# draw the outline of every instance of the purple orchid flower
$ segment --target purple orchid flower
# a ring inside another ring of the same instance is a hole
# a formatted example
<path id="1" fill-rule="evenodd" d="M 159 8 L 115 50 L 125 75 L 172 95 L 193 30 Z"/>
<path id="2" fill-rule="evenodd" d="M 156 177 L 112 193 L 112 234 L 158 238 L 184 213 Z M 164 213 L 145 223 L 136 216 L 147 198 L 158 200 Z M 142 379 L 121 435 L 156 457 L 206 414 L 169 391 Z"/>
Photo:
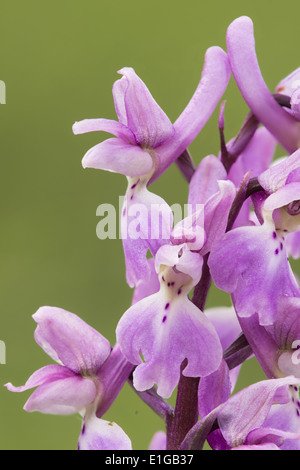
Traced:
<path id="1" fill-rule="evenodd" d="M 184 359 L 188 358 L 188 364 L 182 373 L 189 377 L 205 376 L 215 371 L 219 367 L 222 357 L 222 348 L 215 329 L 205 316 L 188 298 L 188 293 L 201 277 L 202 265 L 202 258 L 199 253 L 190 251 L 187 243 L 177 245 L 164 245 L 158 252 L 155 259 L 156 270 L 159 274 L 160 286 L 159 292 L 149 296 L 133 305 L 123 316 L 119 322 L 116 330 L 117 340 L 125 357 L 131 362 L 137 365 L 133 375 L 135 388 L 140 391 L 148 390 L 156 383 L 158 387 L 157 391 L 159 395 L 165 398 L 170 397 L 179 380 L 180 374 L 180 367 Z"/>
<path id="2" fill-rule="evenodd" d="M 58 365 L 48 365 L 37 371 L 30 377 L 24 386 L 16 387 L 9 383 L 5 385 L 10 392 L 22 392 L 36 387 L 23 408 L 29 412 L 37 411 L 48 414 L 57 414 L 66 415 L 78 412 L 84 416 L 84 425 L 81 436 L 87 431 L 92 436 L 96 432 L 101 442 L 101 430 L 108 430 L 104 432 L 113 438 L 113 431 L 105 426 L 99 418 L 107 411 L 120 391 L 134 367 L 123 356 L 118 345 L 112 349 L 107 339 L 74 314 L 55 307 L 42 307 L 32 316 L 38 325 L 35 332 L 35 340 Z M 116 445 L 117 447 L 120 433 L 116 432 Z M 87 443 L 86 436 L 82 440 Z"/>
<path id="3" fill-rule="evenodd" d="M 291 392 L 300 380 L 291 376 L 279 379 L 266 380 L 251 385 L 232 396 L 224 403 L 218 406 L 207 415 L 202 417 L 200 421 L 190 430 L 180 448 L 184 450 L 191 449 L 201 449 L 206 437 L 213 450 L 279 450 L 287 441 L 290 445 L 293 440 L 296 448 L 299 444 L 300 434 L 300 420 L 295 424 L 295 419 L 289 414 L 286 418 L 285 422 L 276 420 L 274 413 L 278 414 L 278 407 L 283 407 L 282 411 L 286 410 L 286 405 L 291 403 Z M 217 429 L 211 431 L 212 427 L 217 422 Z M 202 397 L 210 402 L 210 397 L 207 395 Z"/>
<path id="4" fill-rule="evenodd" d="M 206 51 L 204 68 L 201 80 L 189 104 L 173 125 L 155 101 L 141 79 L 137 76 L 132 68 L 124 68 L 119 72 L 124 76 L 113 85 L 113 94 L 118 121 L 112 121 L 104 119 L 89 119 L 74 123 L 73 132 L 77 134 L 93 131 L 104 131 L 114 134 L 117 138 L 108 139 L 89 150 L 83 159 L 83 166 L 113 171 L 126 175 L 128 180 L 128 187 L 125 197 L 121 222 L 128 283 L 132 288 L 141 278 L 146 278 L 150 275 L 145 255 L 149 249 L 154 257 L 159 248 L 168 240 L 172 225 L 172 213 L 164 203 L 163 199 L 147 191 L 147 185 L 157 178 L 184 152 L 200 131 L 210 117 L 227 86 L 230 75 L 227 57 L 223 50 L 218 47 L 212 47 Z M 143 229 L 137 239 L 130 234 L 129 224 L 135 221 L 137 204 L 145 209 L 142 222 Z M 151 236 L 151 230 L 157 222 L 162 217 L 162 230 L 158 237 Z M 163 205 L 166 211 L 162 216 L 160 210 Z"/>
<path id="5" fill-rule="evenodd" d="M 256 117 L 275 137 L 278 141 L 289 153 L 293 153 L 299 147 L 300 137 L 300 129 L 299 124 L 295 118 L 278 104 L 272 95 L 264 81 L 258 63 L 255 51 L 255 42 L 253 32 L 253 24 L 250 18 L 243 16 L 232 22 L 227 31 L 227 44 L 228 56 L 232 72 L 235 80 L 246 102 Z"/>
<path id="6" fill-rule="evenodd" d="M 278 299 L 282 296 L 298 297 L 300 292 L 297 282 L 293 274 L 287 259 L 285 240 L 287 233 L 299 230 L 300 224 L 299 206 L 300 192 L 299 176 L 300 160 L 300 151 L 296 151 L 293 155 L 276 164 L 261 174 L 258 179 L 265 192 L 260 199 L 260 205 L 256 204 L 256 210 L 263 223 L 259 226 L 247 227 L 240 227 L 227 233 L 213 249 L 209 259 L 211 273 L 216 284 L 220 288 L 232 294 L 235 307 L 239 317 L 248 317 L 257 313 L 259 317 L 260 324 L 265 325 L 272 324 L 276 317 L 278 305 Z M 235 253 L 234 261 L 228 265 L 227 258 L 230 253 Z"/>
<path id="7" fill-rule="evenodd" d="M 184 359 L 188 358 L 188 364 L 182 374 L 192 377 L 206 376 L 217 370 L 222 358 L 220 341 L 213 326 L 204 315 L 188 298 L 188 292 L 199 282 L 202 272 L 203 255 L 209 252 L 211 248 L 225 232 L 229 211 L 236 191 L 232 181 L 218 181 L 215 186 L 216 193 L 205 194 L 205 204 L 193 204 L 194 198 L 198 201 L 204 200 L 199 196 L 195 185 L 189 200 L 190 204 L 195 210 L 175 226 L 170 237 L 170 243 L 160 248 L 155 257 L 155 267 L 160 283 L 160 290 L 154 274 L 151 284 L 143 281 L 137 286 L 134 297 L 134 301 L 146 293 L 153 294 L 136 303 L 123 315 L 117 327 L 117 340 L 124 354 L 130 362 L 138 365 L 133 374 L 135 388 L 140 391 L 148 390 L 156 383 L 158 387 L 158 393 L 163 397 L 169 397 L 176 386 L 180 376 L 180 366 Z M 173 347 L 178 343 L 178 348 Z M 142 353 L 145 363 L 141 358 Z M 206 346 L 201 349 L 205 342 Z"/>

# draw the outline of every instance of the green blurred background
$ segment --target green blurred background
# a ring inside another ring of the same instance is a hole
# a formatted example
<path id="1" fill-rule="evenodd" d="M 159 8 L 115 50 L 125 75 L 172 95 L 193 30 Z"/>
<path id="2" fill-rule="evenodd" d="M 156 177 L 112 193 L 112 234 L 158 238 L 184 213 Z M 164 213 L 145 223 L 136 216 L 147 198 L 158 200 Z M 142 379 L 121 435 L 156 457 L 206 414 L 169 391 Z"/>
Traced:
<path id="1" fill-rule="evenodd" d="M 258 57 L 265 80 L 271 89 L 285 76 L 299 66 L 299 21 L 300 5 L 298 1 L 218 1 L 202 2 L 198 0 L 106 1 L 102 0 L 24 1 L 2 0 L 0 6 L 0 79 L 5 81 L 7 89 L 7 104 L 0 106 L 1 197 L 1 296 L 0 339 L 7 344 L 7 364 L 0 366 L 0 449 L 75 449 L 82 420 L 77 416 L 64 417 L 25 413 L 22 408 L 30 393 L 12 394 L 1 386 L 7 381 L 21 386 L 33 371 L 52 362 L 33 340 L 35 324 L 30 316 L 42 305 L 60 306 L 79 315 L 114 343 L 116 322 L 130 304 L 132 293 L 125 281 L 121 240 L 100 241 L 96 236 L 96 207 L 102 203 L 111 203 L 118 207 L 118 198 L 125 193 L 126 179 L 119 175 L 93 170 L 82 170 L 81 161 L 85 151 L 108 136 L 101 133 L 74 137 L 71 128 L 76 120 L 100 117 L 115 118 L 111 89 L 114 81 L 120 77 L 115 72 L 124 66 L 132 66 L 147 85 L 155 98 L 171 119 L 175 120 L 189 100 L 200 78 L 205 51 L 209 46 L 218 45 L 224 48 L 226 28 L 232 20 L 241 15 L 249 15 L 254 21 Z M 117 422 L 130 435 L 135 449 L 146 448 L 156 430 L 163 429 L 163 424 L 126 385 L 106 417 Z M 152 186 L 152 190 L 166 199 L 169 204 L 186 202 L 188 187 L 174 165 Z M 233 137 L 241 125 L 247 111 L 232 79 L 226 93 L 226 138 Z M 210 153 L 219 151 L 217 112 L 190 148 L 195 162 Z M 238 388 L 264 377 L 254 359 L 242 368 Z M 229 298 L 213 289 L 209 297 L 209 306 L 229 303 Z"/>

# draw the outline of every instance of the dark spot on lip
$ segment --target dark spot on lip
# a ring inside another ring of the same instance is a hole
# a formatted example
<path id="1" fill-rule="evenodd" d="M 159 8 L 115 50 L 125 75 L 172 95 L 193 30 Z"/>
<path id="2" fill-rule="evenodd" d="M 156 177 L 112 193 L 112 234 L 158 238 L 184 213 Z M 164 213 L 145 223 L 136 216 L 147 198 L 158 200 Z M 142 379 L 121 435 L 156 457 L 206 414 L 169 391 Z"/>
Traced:
<path id="1" fill-rule="evenodd" d="M 166 302 L 165 309 L 166 311 L 169 307 L 170 305 L 169 301 L 167 304 Z"/>
<path id="2" fill-rule="evenodd" d="M 277 235 L 275 231 L 273 233 L 273 238 L 276 239 L 277 237 Z"/>
<path id="3" fill-rule="evenodd" d="M 281 241 L 280 246 L 281 252 L 283 249 L 283 243 Z"/>
<path id="4" fill-rule="evenodd" d="M 134 189 L 138 184 L 140 180 L 139 180 L 131 186 L 131 189 Z"/>
<path id="5" fill-rule="evenodd" d="M 276 249 L 275 251 L 275 255 L 278 255 L 279 251 L 279 249 Z"/>
<path id="6" fill-rule="evenodd" d="M 163 324 L 166 320 L 167 318 L 167 316 L 165 315 L 162 320 Z"/>
<path id="7" fill-rule="evenodd" d="M 180 295 L 182 291 L 181 287 L 179 290 L 178 288 L 178 295 Z"/>

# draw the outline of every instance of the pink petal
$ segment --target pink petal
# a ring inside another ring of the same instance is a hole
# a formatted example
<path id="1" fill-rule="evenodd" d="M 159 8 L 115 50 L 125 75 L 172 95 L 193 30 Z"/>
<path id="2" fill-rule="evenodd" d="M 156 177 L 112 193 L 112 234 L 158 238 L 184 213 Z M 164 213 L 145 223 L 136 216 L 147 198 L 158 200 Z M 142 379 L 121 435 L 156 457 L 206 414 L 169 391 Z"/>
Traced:
<path id="1" fill-rule="evenodd" d="M 186 107 L 174 124 L 175 133 L 173 138 L 156 149 L 158 161 L 158 166 L 151 180 L 151 183 L 162 174 L 187 148 L 193 141 L 202 129 L 211 116 L 227 87 L 230 77 L 230 69 L 226 53 L 220 47 L 214 46 L 208 49 L 205 55 L 205 59 L 204 66 L 200 82 L 194 94 Z"/>
<path id="2" fill-rule="evenodd" d="M 262 208 L 267 211 L 273 211 L 278 208 L 285 206 L 292 202 L 300 199 L 300 182 L 294 182 L 296 183 L 291 183 L 284 186 L 279 189 L 274 193 L 269 196 L 266 200 Z M 286 227 L 279 227 L 283 229 Z"/>
<path id="3" fill-rule="evenodd" d="M 211 251 L 214 245 L 224 236 L 228 222 L 229 213 L 236 194 L 236 189 L 234 185 L 231 181 L 226 181 L 220 180 L 218 183 L 219 191 L 215 194 L 206 202 L 204 209 L 204 227 L 206 235 L 206 241 L 201 251 L 202 256 Z"/>
<path id="4" fill-rule="evenodd" d="M 227 401 L 231 393 L 231 387 L 229 371 L 228 367 L 225 361 L 223 359 L 218 370 L 208 376 L 201 378 L 198 391 L 199 414 L 202 419 L 221 404 Z"/>
<path id="5" fill-rule="evenodd" d="M 244 98 L 253 113 L 257 118 L 276 138 L 283 147 L 290 153 L 294 152 L 298 147 L 300 135 L 298 124 L 289 113 L 288 113 L 276 102 L 265 83 L 260 71 L 255 51 L 255 44 L 253 32 L 253 24 L 250 18 L 243 16 L 232 22 L 227 31 L 227 43 L 228 55 L 233 75 Z"/>
<path id="6" fill-rule="evenodd" d="M 32 412 L 36 411 L 47 414 L 59 414 L 66 415 L 78 412 L 85 408 L 94 401 L 96 394 L 96 387 L 94 382 L 90 379 L 83 378 L 74 374 L 73 376 L 53 381 L 39 386 L 32 394 L 24 406 L 24 410 L 28 412 Z"/>
<path id="7" fill-rule="evenodd" d="M 74 373 L 66 367 L 61 365 L 57 365 L 53 364 L 54 365 L 48 365 L 34 372 L 27 381 L 25 385 L 23 386 L 16 387 L 9 383 L 5 385 L 8 390 L 14 392 L 22 392 L 32 388 L 59 380 L 64 379 L 70 377 L 74 377 Z"/>
<path id="8" fill-rule="evenodd" d="M 76 373 L 86 372 L 88 371 L 94 373 L 98 371 L 109 355 L 111 350 L 109 342 L 99 333 L 87 324 L 77 316 L 60 308 L 52 307 L 42 307 L 32 316 L 38 325 L 35 332 L 35 338 L 37 343 L 43 348 L 46 353 L 56 361 L 59 361 Z"/>
<path id="9" fill-rule="evenodd" d="M 100 119 L 87 119 L 77 122 L 73 126 L 73 132 L 75 135 L 89 132 L 98 131 L 102 131 L 107 132 L 116 136 L 123 140 L 129 142 L 127 143 L 135 144 L 135 139 L 133 133 L 125 126 L 117 121 L 98 118 Z"/>
<path id="10" fill-rule="evenodd" d="M 288 178 L 290 173 L 292 173 L 300 167 L 300 148 L 290 156 L 283 159 L 279 161 L 275 161 L 275 164 L 261 174 L 258 178 L 259 182 L 264 189 L 270 194 L 276 191 L 286 184 Z"/>
<path id="11" fill-rule="evenodd" d="M 165 291 L 163 290 L 158 293 L 140 301 L 129 309 L 120 320 L 116 331 L 118 343 L 127 359 L 138 365 L 134 372 L 134 385 L 137 390 L 142 391 L 149 389 L 156 383 L 159 395 L 166 398 L 170 397 L 179 380 L 181 363 L 187 357 L 188 363 L 182 374 L 191 377 L 196 377 L 208 375 L 213 372 L 219 367 L 222 357 L 222 349 L 216 333 L 212 325 L 201 311 L 184 294 L 170 301 L 165 295 Z M 142 363 L 141 355 L 142 353 L 145 363 Z"/>
<path id="12" fill-rule="evenodd" d="M 227 180 L 227 173 L 223 165 L 219 159 L 213 155 L 209 155 L 202 160 L 198 166 L 191 180 L 189 188 L 189 204 L 205 204 L 210 197 L 219 191 L 218 180 Z"/>
<path id="13" fill-rule="evenodd" d="M 172 123 L 156 102 L 143 82 L 136 74 L 134 70 L 129 67 L 125 67 L 118 72 L 123 75 L 118 86 L 115 85 L 113 90 L 116 104 L 116 109 L 122 120 L 134 134 L 137 144 L 141 145 L 148 148 L 154 148 L 161 144 L 173 136 L 174 132 Z M 123 97 L 124 104 L 120 101 Z"/>
<path id="14" fill-rule="evenodd" d="M 148 450 L 166 450 L 166 433 L 162 431 L 159 431 L 155 433 L 152 439 L 149 447 Z"/>
<path id="15" fill-rule="evenodd" d="M 131 442 L 129 438 L 121 428 L 116 423 L 97 418 L 96 416 L 92 416 L 85 419 L 84 425 L 78 442 L 78 450 L 132 450 Z"/>
<path id="16" fill-rule="evenodd" d="M 260 323 L 265 325 L 273 323 L 277 313 L 277 302 L 280 295 L 299 295 L 299 290 L 287 259 L 283 240 L 277 236 L 273 226 L 266 223 L 257 227 L 240 227 L 226 233 L 224 237 L 213 248 L 208 261 L 213 279 L 217 287 L 229 293 L 233 294 L 236 311 L 240 317 L 248 317 L 254 315 L 257 311 L 259 315 Z M 253 273 L 253 266 L 256 267 Z"/>
<path id="17" fill-rule="evenodd" d="M 142 278 L 148 283 L 151 273 L 147 258 L 148 249 L 154 257 L 161 246 L 169 242 L 173 221 L 173 214 L 171 209 L 165 201 L 159 196 L 148 191 L 145 184 L 142 180 L 138 181 L 131 186 L 130 183 L 126 194 L 122 210 L 121 225 L 122 239 L 126 265 L 126 275 L 128 284 L 133 288 Z"/>
<path id="18" fill-rule="evenodd" d="M 198 253 L 193 252 L 187 249 L 186 245 L 169 245 L 171 244 L 162 246 L 157 253 L 155 260 L 156 271 L 159 272 L 159 267 L 162 265 L 170 266 L 176 269 L 176 271 L 184 274 L 188 276 L 192 279 L 191 287 L 195 286 L 200 279 L 202 273 L 203 257 Z"/>
<path id="19" fill-rule="evenodd" d="M 153 164 L 151 156 L 139 146 L 130 144 L 123 140 L 112 138 L 94 146 L 83 156 L 82 164 L 84 168 L 88 167 L 90 168 L 101 169 L 126 175 L 130 177 L 134 177 L 147 174 L 152 168 Z"/>

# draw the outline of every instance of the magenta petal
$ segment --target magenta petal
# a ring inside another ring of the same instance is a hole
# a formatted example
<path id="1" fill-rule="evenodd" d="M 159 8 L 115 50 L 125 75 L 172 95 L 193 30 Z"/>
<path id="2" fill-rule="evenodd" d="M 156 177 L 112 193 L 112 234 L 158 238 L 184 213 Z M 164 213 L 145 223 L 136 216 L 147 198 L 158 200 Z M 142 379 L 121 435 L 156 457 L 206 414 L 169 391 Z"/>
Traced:
<path id="1" fill-rule="evenodd" d="M 28 412 L 32 412 L 36 411 L 47 414 L 59 414 L 66 415 L 78 412 L 85 408 L 94 401 L 96 394 L 96 388 L 95 384 L 91 379 L 83 378 L 77 375 L 73 374 L 73 376 L 53 381 L 39 386 L 32 394 L 24 406 L 24 410 Z"/>
<path id="2" fill-rule="evenodd" d="M 79 438 L 78 445 L 78 450 L 128 450 L 132 450 L 131 442 L 129 438 L 121 428 L 116 423 L 97 418 L 96 416 L 92 416 L 85 419 L 84 425 Z"/>
<path id="3" fill-rule="evenodd" d="M 98 118 L 100 119 L 87 119 L 77 122 L 73 126 L 73 132 L 75 135 L 89 132 L 98 131 L 102 131 L 107 132 L 114 135 L 119 138 L 133 144 L 135 141 L 133 133 L 125 126 L 117 121 Z"/>
<path id="4" fill-rule="evenodd" d="M 230 77 L 230 69 L 226 53 L 220 47 L 214 46 L 206 50 L 204 66 L 200 82 L 194 94 L 185 109 L 178 118 L 174 124 L 175 133 L 172 139 L 167 142 L 156 149 L 159 162 L 157 169 L 151 181 L 152 182 L 166 170 L 187 148 L 193 141 L 199 133 L 211 116 L 227 87 Z"/>
<path id="5" fill-rule="evenodd" d="M 139 146 L 130 144 L 125 141 L 120 139 L 112 138 L 94 146 L 83 156 L 82 164 L 84 168 L 88 167 L 90 168 L 101 169 L 119 173 L 130 177 L 134 177 L 147 174 L 152 168 L 153 164 L 151 156 Z"/>
<path id="6" fill-rule="evenodd" d="M 219 367 L 222 357 L 222 348 L 214 328 L 204 315 L 185 295 L 168 302 L 163 290 L 133 305 L 123 316 L 116 327 L 117 339 L 124 354 L 129 361 L 138 365 L 134 373 L 134 385 L 140 392 L 149 389 L 156 383 L 158 387 L 158 392 L 161 396 L 166 398 L 171 395 L 179 380 L 181 363 L 187 357 L 189 365 L 183 370 L 184 375 L 192 377 L 204 376 L 213 372 Z M 141 355 L 142 353 L 145 363 L 142 363 Z"/>
<path id="7" fill-rule="evenodd" d="M 138 77 L 133 69 L 129 67 L 125 67 L 118 72 L 123 75 L 121 81 L 124 103 L 125 106 L 120 107 L 120 94 L 116 97 L 118 114 L 122 108 L 121 115 L 123 121 L 124 111 L 124 107 L 126 114 L 128 127 L 133 133 L 136 139 L 137 144 L 141 145 L 148 148 L 154 148 L 161 144 L 173 136 L 174 132 L 172 123 L 153 98 L 148 89 L 140 78 Z M 114 93 L 121 90 L 115 86 Z"/>
<path id="8" fill-rule="evenodd" d="M 249 107 L 257 118 L 276 138 L 283 147 L 290 153 L 294 152 L 299 146 L 300 133 L 297 121 L 276 102 L 265 83 L 260 71 L 255 51 L 255 44 L 253 32 L 253 24 L 250 18 L 243 16 L 232 22 L 227 31 L 227 43 L 228 55 L 233 75 L 242 94 Z"/>
<path id="9" fill-rule="evenodd" d="M 35 331 L 35 340 L 44 350 L 54 360 L 62 363 L 76 373 L 97 372 L 109 355 L 111 350 L 109 342 L 99 333 L 87 324 L 77 316 L 60 308 L 52 307 L 42 307 L 32 316 L 38 325 Z"/>

